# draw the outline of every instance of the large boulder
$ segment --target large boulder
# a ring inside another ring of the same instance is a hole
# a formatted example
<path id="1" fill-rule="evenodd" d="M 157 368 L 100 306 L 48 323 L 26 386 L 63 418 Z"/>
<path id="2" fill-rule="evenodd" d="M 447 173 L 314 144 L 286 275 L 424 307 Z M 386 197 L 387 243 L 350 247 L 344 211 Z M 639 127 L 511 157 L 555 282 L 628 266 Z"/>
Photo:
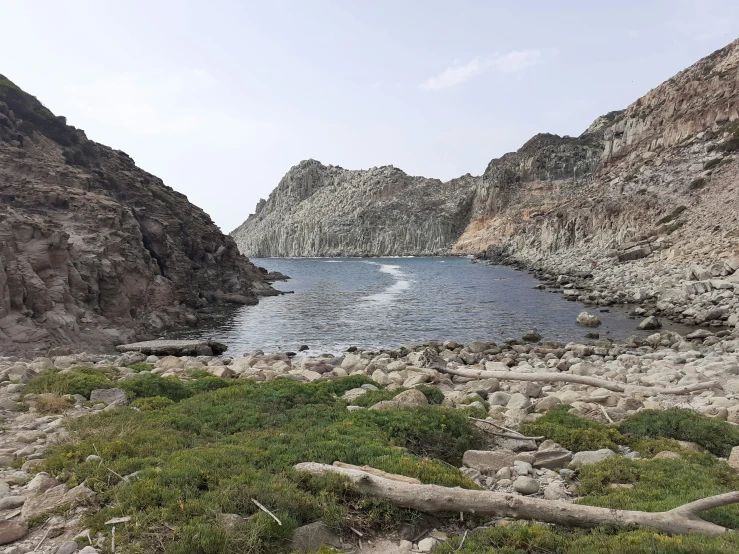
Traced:
<path id="1" fill-rule="evenodd" d="M 312 552 L 317 551 L 323 546 L 327 546 L 337 548 L 341 548 L 344 546 L 339 538 L 328 526 L 321 522 L 315 522 L 297 528 L 294 530 L 292 538 L 292 548 L 298 552 Z"/>
<path id="2" fill-rule="evenodd" d="M 558 469 L 566 467 L 571 460 L 573 456 L 572 452 L 564 448 L 551 440 L 548 440 L 543 442 L 537 451 L 534 455 L 533 467 L 537 468 Z"/>
<path id="3" fill-rule="evenodd" d="M 574 454 L 568 467 L 575 468 L 585 465 L 589 465 L 594 464 L 615 456 L 616 454 L 612 449 L 601 449 L 594 451 L 582 451 Z"/>
<path id="4" fill-rule="evenodd" d="M 661 328 L 662 326 L 661 322 L 654 316 L 649 316 L 642 321 L 639 325 L 638 328 L 642 330 L 653 330 Z"/>
<path id="5" fill-rule="evenodd" d="M 90 402 L 103 402 L 111 406 L 124 406 L 128 404 L 128 399 L 124 390 L 119 388 L 109 388 L 105 389 L 98 389 L 91 391 L 90 398 Z"/>
<path id="6" fill-rule="evenodd" d="M 94 492 L 85 486 L 81 485 L 68 490 L 66 486 L 62 484 L 52 488 L 40 495 L 29 498 L 22 507 L 21 518 L 26 521 L 34 517 L 57 509 L 63 506 L 67 505 L 75 507 L 79 505 L 87 502 L 94 496 Z"/>
<path id="7" fill-rule="evenodd" d="M 18 540 L 24 537 L 28 530 L 28 526 L 26 522 L 22 521 L 13 521 L 5 520 L 0 522 L 0 545 L 7 544 Z"/>
<path id="8" fill-rule="evenodd" d="M 477 470 L 484 474 L 493 475 L 499 470 L 504 467 L 511 467 L 515 460 L 516 454 L 511 450 L 502 450 L 485 451 L 481 450 L 469 450 L 464 453 L 463 458 L 463 465 Z"/>
<path id="9" fill-rule="evenodd" d="M 739 472 L 739 446 L 735 446 L 737 447 L 732 448 L 730 455 L 728 459 L 728 464 L 732 467 Z"/>

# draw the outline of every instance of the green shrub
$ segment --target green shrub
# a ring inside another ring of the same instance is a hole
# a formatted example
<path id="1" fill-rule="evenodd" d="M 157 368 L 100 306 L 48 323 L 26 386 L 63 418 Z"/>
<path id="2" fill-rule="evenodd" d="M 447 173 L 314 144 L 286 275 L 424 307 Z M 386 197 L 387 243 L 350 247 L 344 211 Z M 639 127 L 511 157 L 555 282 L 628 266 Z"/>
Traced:
<path id="1" fill-rule="evenodd" d="M 619 532 L 609 529 L 583 530 L 522 523 L 516 523 L 483 529 L 468 534 L 462 546 L 462 537 L 454 537 L 433 548 L 433 554 L 493 554 L 570 554 L 579 552 L 586 554 L 734 554 L 739 548 L 739 534 L 726 534 L 716 537 L 710 537 L 698 534 L 692 535 L 670 536 L 658 534 L 648 530 L 623 531 Z"/>
<path id="2" fill-rule="evenodd" d="M 590 505 L 620 509 L 651 511 L 664 511 L 695 500 L 739 489 L 739 475 L 726 463 L 706 453 L 681 452 L 682 459 L 654 459 L 634 460 L 623 457 L 613 457 L 596 464 L 580 467 L 578 494 L 584 495 L 580 502 Z M 739 528 L 739 504 L 703 512 L 702 517 L 707 520 L 729 528 Z M 634 488 L 610 488 L 614 484 L 632 484 Z"/>
<path id="3" fill-rule="evenodd" d="M 131 408 L 137 408 L 142 411 L 149 411 L 156 410 L 168 407 L 174 404 L 174 401 L 169 398 L 158 396 L 152 396 L 154 397 L 139 398 L 130 403 Z"/>
<path id="4" fill-rule="evenodd" d="M 238 382 L 235 380 L 222 378 L 210 375 L 200 378 L 185 385 L 191 395 L 198 394 L 232 386 Z"/>
<path id="5" fill-rule="evenodd" d="M 84 482 L 96 492 L 103 508 L 88 515 L 84 523 L 96 532 L 110 533 L 104 522 L 113 517 L 131 515 L 134 524 L 119 527 L 116 540 L 123 552 L 207 553 L 286 552 L 291 531 L 297 526 L 320 520 L 340 530 L 349 527 L 382 530 L 419 517 L 418 513 L 358 492 L 341 476 L 312 476 L 295 473 L 293 466 L 300 462 L 366 464 L 383 470 L 415 477 L 426 483 L 475 488 L 474 483 L 444 461 L 416 456 L 413 452 L 436 454 L 456 464 L 466 448 L 480 446 L 476 429 L 463 416 L 448 408 L 432 407 L 409 410 L 347 412 L 341 394 L 368 381 L 351 377 L 339 380 L 299 383 L 285 378 L 259 384 L 245 379 L 211 392 L 199 393 L 161 409 L 142 411 L 124 408 L 69 421 L 68 427 L 73 441 L 51 448 L 43 468 L 71 486 Z M 217 513 L 235 513 L 249 519 L 233 533 L 223 533 L 215 520 Z M 252 503 L 254 497 L 280 517 L 284 526 L 279 526 Z M 149 398 L 133 401 L 133 405 L 161 404 L 167 400 Z M 89 454 L 100 455 L 105 463 L 86 463 Z M 138 479 L 123 483 L 116 475 L 125 476 L 137 472 Z M 123 383 L 128 384 L 151 377 L 146 375 Z M 425 450 L 427 440 L 433 452 Z"/>
<path id="6" fill-rule="evenodd" d="M 425 395 L 430 405 L 441 405 L 444 399 L 444 394 L 438 389 L 432 386 L 425 385 L 421 385 L 415 388 Z"/>
<path id="7" fill-rule="evenodd" d="M 522 425 L 519 431 L 528 436 L 544 436 L 575 452 L 587 450 L 595 450 L 604 448 L 617 449 L 617 443 L 625 441 L 617 430 L 601 423 L 583 418 L 573 414 L 569 413 L 570 406 L 562 405 L 553 408 L 543 416 L 532 423 Z"/>
<path id="8" fill-rule="evenodd" d="M 739 427 L 723 421 L 705 416 L 689 409 L 672 408 L 667 410 L 643 410 L 626 419 L 620 426 L 620 432 L 638 437 L 659 437 L 692 442 L 696 443 L 717 456 L 727 457 L 733 447 L 739 445 Z"/>
<path id="9" fill-rule="evenodd" d="M 188 398 L 191 394 L 190 390 L 176 377 L 163 377 L 153 374 L 144 374 L 135 378 L 120 382 L 119 387 L 126 391 L 129 402 L 139 398 L 155 397 L 156 396 L 168 398 L 175 402 Z"/>
<path id="10" fill-rule="evenodd" d="M 109 369 L 96 369 L 84 367 L 76 367 L 67 370 L 51 369 L 45 370 L 27 384 L 23 390 L 23 394 L 34 394 L 49 393 L 59 395 L 81 395 L 89 399 L 92 390 L 110 388 L 115 386 L 108 376 L 113 371 Z"/>
<path id="11" fill-rule="evenodd" d="M 367 408 L 382 401 L 390 400 L 405 389 L 395 390 L 391 391 L 384 389 L 377 390 L 371 390 L 351 401 L 351 405 L 363 407 Z"/>
<path id="12" fill-rule="evenodd" d="M 369 407 L 381 401 L 389 400 L 409 389 L 399 387 L 391 391 L 386 389 L 381 389 L 374 391 L 370 391 L 352 401 L 352 405 L 364 407 Z M 434 387 L 426 385 L 414 387 L 425 395 L 430 405 L 440 405 L 443 401 L 444 397 L 443 393 Z"/>
<path id="13" fill-rule="evenodd" d="M 393 445 L 402 447 L 419 456 L 440 459 L 455 466 L 459 466 L 465 451 L 478 447 L 481 443 L 481 435 L 475 427 L 470 425 L 466 416 L 455 410 L 436 407 L 410 409 L 374 411 L 370 410 L 353 412 L 352 416 L 357 425 L 370 425 L 382 427 L 387 433 Z"/>

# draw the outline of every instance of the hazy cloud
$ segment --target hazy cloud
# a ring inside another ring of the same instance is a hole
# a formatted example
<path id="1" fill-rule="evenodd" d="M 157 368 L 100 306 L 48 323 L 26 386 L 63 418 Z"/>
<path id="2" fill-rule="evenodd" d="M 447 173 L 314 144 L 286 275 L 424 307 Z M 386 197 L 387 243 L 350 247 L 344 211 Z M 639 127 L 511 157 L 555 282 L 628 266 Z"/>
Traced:
<path id="1" fill-rule="evenodd" d="M 428 90 L 442 89 L 458 85 L 481 73 L 488 71 L 497 71 L 501 73 L 515 73 L 542 62 L 547 58 L 555 56 L 558 52 L 553 49 L 544 50 L 538 49 L 529 49 L 525 50 L 516 50 L 503 54 L 498 54 L 481 61 L 478 57 L 466 64 L 456 64 L 446 69 L 438 75 L 428 79 L 421 84 L 421 88 Z"/>

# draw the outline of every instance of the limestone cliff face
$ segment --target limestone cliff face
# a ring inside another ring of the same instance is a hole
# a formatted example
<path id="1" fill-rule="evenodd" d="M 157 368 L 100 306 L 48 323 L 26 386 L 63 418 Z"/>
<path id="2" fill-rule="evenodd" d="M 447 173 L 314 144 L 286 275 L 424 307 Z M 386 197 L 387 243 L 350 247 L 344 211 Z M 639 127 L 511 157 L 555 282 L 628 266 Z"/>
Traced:
<path id="1" fill-rule="evenodd" d="M 156 177 L 138 168 L 128 155 L 88 140 L 83 132 L 71 127 L 5 78 L 0 76 L 0 353 L 44 352 L 56 346 L 101 351 L 137 335 L 144 337 L 175 325 L 197 323 L 196 310 L 216 301 L 256 303 L 258 294 L 273 294 L 261 271 L 240 254 L 233 240 L 221 233 L 210 217 Z"/>
<path id="2" fill-rule="evenodd" d="M 447 251 L 461 234 L 469 221 L 474 189 L 479 179 L 468 175 L 444 183 L 438 180 L 410 176 L 399 169 L 389 166 L 363 170 L 348 170 L 335 166 L 326 166 L 315 160 L 307 160 L 295 166 L 286 174 L 266 201 L 260 202 L 255 213 L 231 233 L 243 254 L 260 257 L 297 256 L 349 256 L 428 255 Z"/>

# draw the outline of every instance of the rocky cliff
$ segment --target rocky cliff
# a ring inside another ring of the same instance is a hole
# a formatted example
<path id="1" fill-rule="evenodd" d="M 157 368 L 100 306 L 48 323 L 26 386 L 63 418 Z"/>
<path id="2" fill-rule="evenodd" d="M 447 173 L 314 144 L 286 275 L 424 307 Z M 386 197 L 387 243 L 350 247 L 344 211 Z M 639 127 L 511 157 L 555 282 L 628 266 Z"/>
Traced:
<path id="1" fill-rule="evenodd" d="M 138 335 L 144 337 L 172 326 L 197 323 L 197 310 L 215 302 L 257 303 L 257 295 L 274 293 L 258 269 L 239 253 L 233 240 L 221 233 L 210 217 L 156 177 L 138 168 L 128 155 L 88 140 L 82 131 L 67 125 L 64 117 L 56 117 L 37 100 L 0 75 L 0 352 L 7 354 L 17 352 L 41 352 L 57 346 L 100 351 Z"/>
<path id="2" fill-rule="evenodd" d="M 326 166 L 315 160 L 306 160 L 290 169 L 266 201 L 260 202 L 254 214 L 231 233 L 243 254 L 260 257 L 303 256 L 348 256 L 429 255 L 447 251 L 465 229 L 471 212 L 474 191 L 478 178 L 468 175 L 447 182 L 408 175 L 399 169 L 389 166 L 363 170 L 348 170 L 335 166 Z"/>
<path id="3" fill-rule="evenodd" d="M 739 261 L 739 165 L 735 159 L 739 144 L 739 41 L 735 41 L 661 84 L 622 111 L 600 118 L 579 138 L 536 137 L 516 153 L 491 161 L 475 193 L 473 220 L 453 248 L 458 253 L 489 253 L 555 274 L 589 272 L 593 278 L 582 298 L 597 303 L 652 301 L 655 312 L 690 323 L 739 324 L 739 274 L 735 274 Z"/>

